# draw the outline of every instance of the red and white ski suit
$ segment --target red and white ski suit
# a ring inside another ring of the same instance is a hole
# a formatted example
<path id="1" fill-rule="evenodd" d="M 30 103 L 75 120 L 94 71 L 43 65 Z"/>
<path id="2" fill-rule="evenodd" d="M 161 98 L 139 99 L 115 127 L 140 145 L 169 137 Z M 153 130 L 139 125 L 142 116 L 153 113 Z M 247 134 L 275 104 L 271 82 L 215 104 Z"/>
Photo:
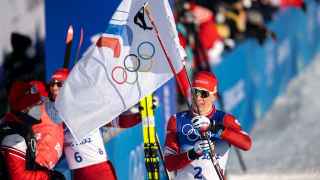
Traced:
<path id="1" fill-rule="evenodd" d="M 44 180 L 49 179 L 49 170 L 53 168 L 60 158 L 62 153 L 63 143 L 63 130 L 62 126 L 54 123 L 49 117 L 44 109 L 44 105 L 41 105 L 41 123 L 32 126 L 32 129 L 36 137 L 36 155 L 35 162 L 43 167 L 45 167 L 44 170 L 27 170 L 26 165 L 26 154 L 27 146 L 24 137 L 18 134 L 12 134 L 4 137 L 1 143 L 0 150 L 4 157 L 7 170 L 9 174 L 11 180 Z M 9 123 L 19 123 L 21 120 L 11 113 L 7 113 L 3 119 L 4 122 Z M 48 170 L 45 170 L 46 167 Z"/>
<path id="2" fill-rule="evenodd" d="M 187 180 L 200 178 L 213 180 L 215 179 L 219 179 L 214 169 L 210 158 L 202 156 L 200 158 L 193 160 L 189 159 L 188 155 L 188 151 L 192 149 L 194 145 L 200 138 L 200 136 L 192 126 L 191 119 L 195 114 L 189 111 L 185 111 L 176 114 L 169 119 L 167 129 L 165 144 L 165 160 L 166 166 L 169 171 L 176 171 L 177 175 L 175 179 L 180 179 Z M 209 137 L 215 144 L 215 150 L 218 161 L 223 171 L 225 170 L 227 160 L 230 147 L 232 145 L 243 150 L 249 150 L 251 146 L 251 139 L 248 134 L 241 130 L 240 124 L 238 122 L 232 115 L 216 110 L 214 107 L 211 112 L 207 116 L 210 120 L 212 124 L 218 125 L 222 125 L 224 128 L 219 138 L 213 136 L 213 133 L 209 133 Z"/>

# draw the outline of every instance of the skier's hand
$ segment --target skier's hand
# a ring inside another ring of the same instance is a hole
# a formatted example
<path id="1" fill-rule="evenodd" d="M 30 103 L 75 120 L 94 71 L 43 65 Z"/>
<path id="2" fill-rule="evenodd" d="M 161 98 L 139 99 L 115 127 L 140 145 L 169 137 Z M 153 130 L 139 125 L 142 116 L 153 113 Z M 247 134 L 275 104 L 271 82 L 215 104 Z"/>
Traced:
<path id="1" fill-rule="evenodd" d="M 191 119 L 191 120 L 193 128 L 197 130 L 201 133 L 203 133 L 207 131 L 208 131 L 210 124 L 210 119 L 205 116 L 196 116 Z"/>
<path id="2" fill-rule="evenodd" d="M 66 179 L 62 173 L 58 171 L 54 170 L 50 170 L 52 171 L 49 171 L 49 174 L 50 180 L 66 180 Z"/>
<path id="3" fill-rule="evenodd" d="M 160 103 L 160 102 L 159 98 L 155 95 L 153 95 L 152 102 L 152 109 L 155 110 L 159 107 Z M 135 106 L 130 109 L 131 112 L 138 112 L 144 109 L 142 108 L 144 107 L 140 106 L 140 103 L 139 103 L 138 102 Z"/>
<path id="4" fill-rule="evenodd" d="M 213 148 L 214 148 L 214 145 L 212 141 L 210 140 L 209 139 L 210 144 L 209 146 L 208 140 L 204 139 L 205 140 L 199 140 L 195 143 L 194 147 L 194 151 L 195 151 L 197 155 L 202 155 L 211 153 L 210 152 L 210 147 Z"/>
<path id="5" fill-rule="evenodd" d="M 152 108 L 155 110 L 159 105 L 160 104 L 159 99 L 156 95 L 154 95 L 152 101 L 152 106 L 153 104 Z"/>

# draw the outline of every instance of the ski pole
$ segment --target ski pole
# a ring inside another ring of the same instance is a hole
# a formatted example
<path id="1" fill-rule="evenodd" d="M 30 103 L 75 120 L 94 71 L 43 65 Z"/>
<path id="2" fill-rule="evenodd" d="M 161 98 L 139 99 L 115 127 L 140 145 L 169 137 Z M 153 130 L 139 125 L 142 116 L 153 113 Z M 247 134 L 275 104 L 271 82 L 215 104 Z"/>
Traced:
<path id="1" fill-rule="evenodd" d="M 215 152 L 213 152 L 213 148 L 212 148 L 208 135 L 207 137 L 207 132 L 206 135 L 204 137 L 205 141 L 206 139 L 208 144 L 209 144 L 210 156 L 209 156 L 216 172 L 220 180 L 224 180 L 224 176 L 221 168 L 217 159 L 215 155 Z"/>
<path id="2" fill-rule="evenodd" d="M 165 163 L 164 158 L 164 156 L 162 152 L 163 152 L 161 147 L 160 144 L 160 143 L 157 133 L 156 134 L 156 143 L 158 147 L 158 150 L 160 155 L 161 161 L 162 161 L 166 176 L 167 176 L 168 180 L 171 180 L 169 174 L 168 170 L 167 170 L 164 161 Z"/>
<path id="3" fill-rule="evenodd" d="M 248 171 L 247 170 L 247 168 L 242 156 L 242 155 L 239 149 L 235 148 L 235 151 L 240 164 L 241 170 L 244 172 Z M 224 110 L 225 108 L 223 98 L 218 92 L 218 100 L 221 106 L 221 109 Z"/>
<path id="4" fill-rule="evenodd" d="M 77 48 L 75 57 L 74 62 L 74 64 L 76 64 L 78 60 L 80 53 L 81 48 L 83 41 L 84 31 L 83 33 L 83 28 L 81 28 L 80 33 L 79 42 Z"/>

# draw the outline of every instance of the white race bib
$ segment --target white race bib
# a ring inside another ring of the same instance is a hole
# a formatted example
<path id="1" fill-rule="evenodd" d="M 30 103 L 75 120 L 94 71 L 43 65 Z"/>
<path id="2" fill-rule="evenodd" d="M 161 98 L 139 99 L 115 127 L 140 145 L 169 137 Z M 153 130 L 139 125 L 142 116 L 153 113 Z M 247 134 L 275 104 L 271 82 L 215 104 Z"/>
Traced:
<path id="1" fill-rule="evenodd" d="M 203 156 L 198 159 L 193 161 L 188 165 L 185 167 L 181 169 L 177 170 L 177 175 L 174 180 L 193 180 L 197 179 L 214 180 L 219 180 L 219 178 L 210 159 L 210 157 L 205 157 Z M 217 159 L 219 163 L 220 168 L 224 171 L 226 166 L 227 158 L 228 160 L 229 149 L 229 145 L 226 143 L 221 143 L 217 148 L 216 146 L 216 151 L 218 155 Z M 183 151 L 186 151 L 193 147 L 191 146 L 187 147 L 182 147 Z"/>
<path id="2" fill-rule="evenodd" d="M 76 169 L 96 164 L 106 161 L 107 161 L 107 155 L 105 149 L 103 140 L 99 129 L 97 129 L 92 132 L 84 138 L 79 142 L 76 141 L 68 130 L 66 131 L 65 136 L 64 152 L 70 169 Z"/>

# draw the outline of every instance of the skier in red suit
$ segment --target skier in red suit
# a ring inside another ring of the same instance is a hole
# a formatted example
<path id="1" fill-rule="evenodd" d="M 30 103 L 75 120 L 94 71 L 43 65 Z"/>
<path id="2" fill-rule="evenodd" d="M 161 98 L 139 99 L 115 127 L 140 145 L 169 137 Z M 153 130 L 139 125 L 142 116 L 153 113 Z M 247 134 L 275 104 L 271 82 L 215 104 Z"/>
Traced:
<path id="1" fill-rule="evenodd" d="M 165 143 L 165 160 L 166 166 L 169 171 L 176 171 L 177 175 L 175 179 L 181 179 L 185 180 L 194 179 L 211 179 L 209 180 L 219 179 L 210 158 L 210 146 L 215 153 L 215 155 L 224 174 L 229 152 L 231 145 L 232 145 L 243 150 L 249 150 L 251 147 L 251 139 L 248 134 L 244 132 L 236 118 L 232 115 L 216 109 L 213 103 L 217 98 L 217 80 L 214 74 L 204 71 L 200 71 L 195 76 L 192 85 L 192 89 L 193 101 L 191 110 L 177 113 L 170 118 L 168 122 Z M 209 141 L 203 139 L 202 133 L 205 133 L 209 137 Z"/>

